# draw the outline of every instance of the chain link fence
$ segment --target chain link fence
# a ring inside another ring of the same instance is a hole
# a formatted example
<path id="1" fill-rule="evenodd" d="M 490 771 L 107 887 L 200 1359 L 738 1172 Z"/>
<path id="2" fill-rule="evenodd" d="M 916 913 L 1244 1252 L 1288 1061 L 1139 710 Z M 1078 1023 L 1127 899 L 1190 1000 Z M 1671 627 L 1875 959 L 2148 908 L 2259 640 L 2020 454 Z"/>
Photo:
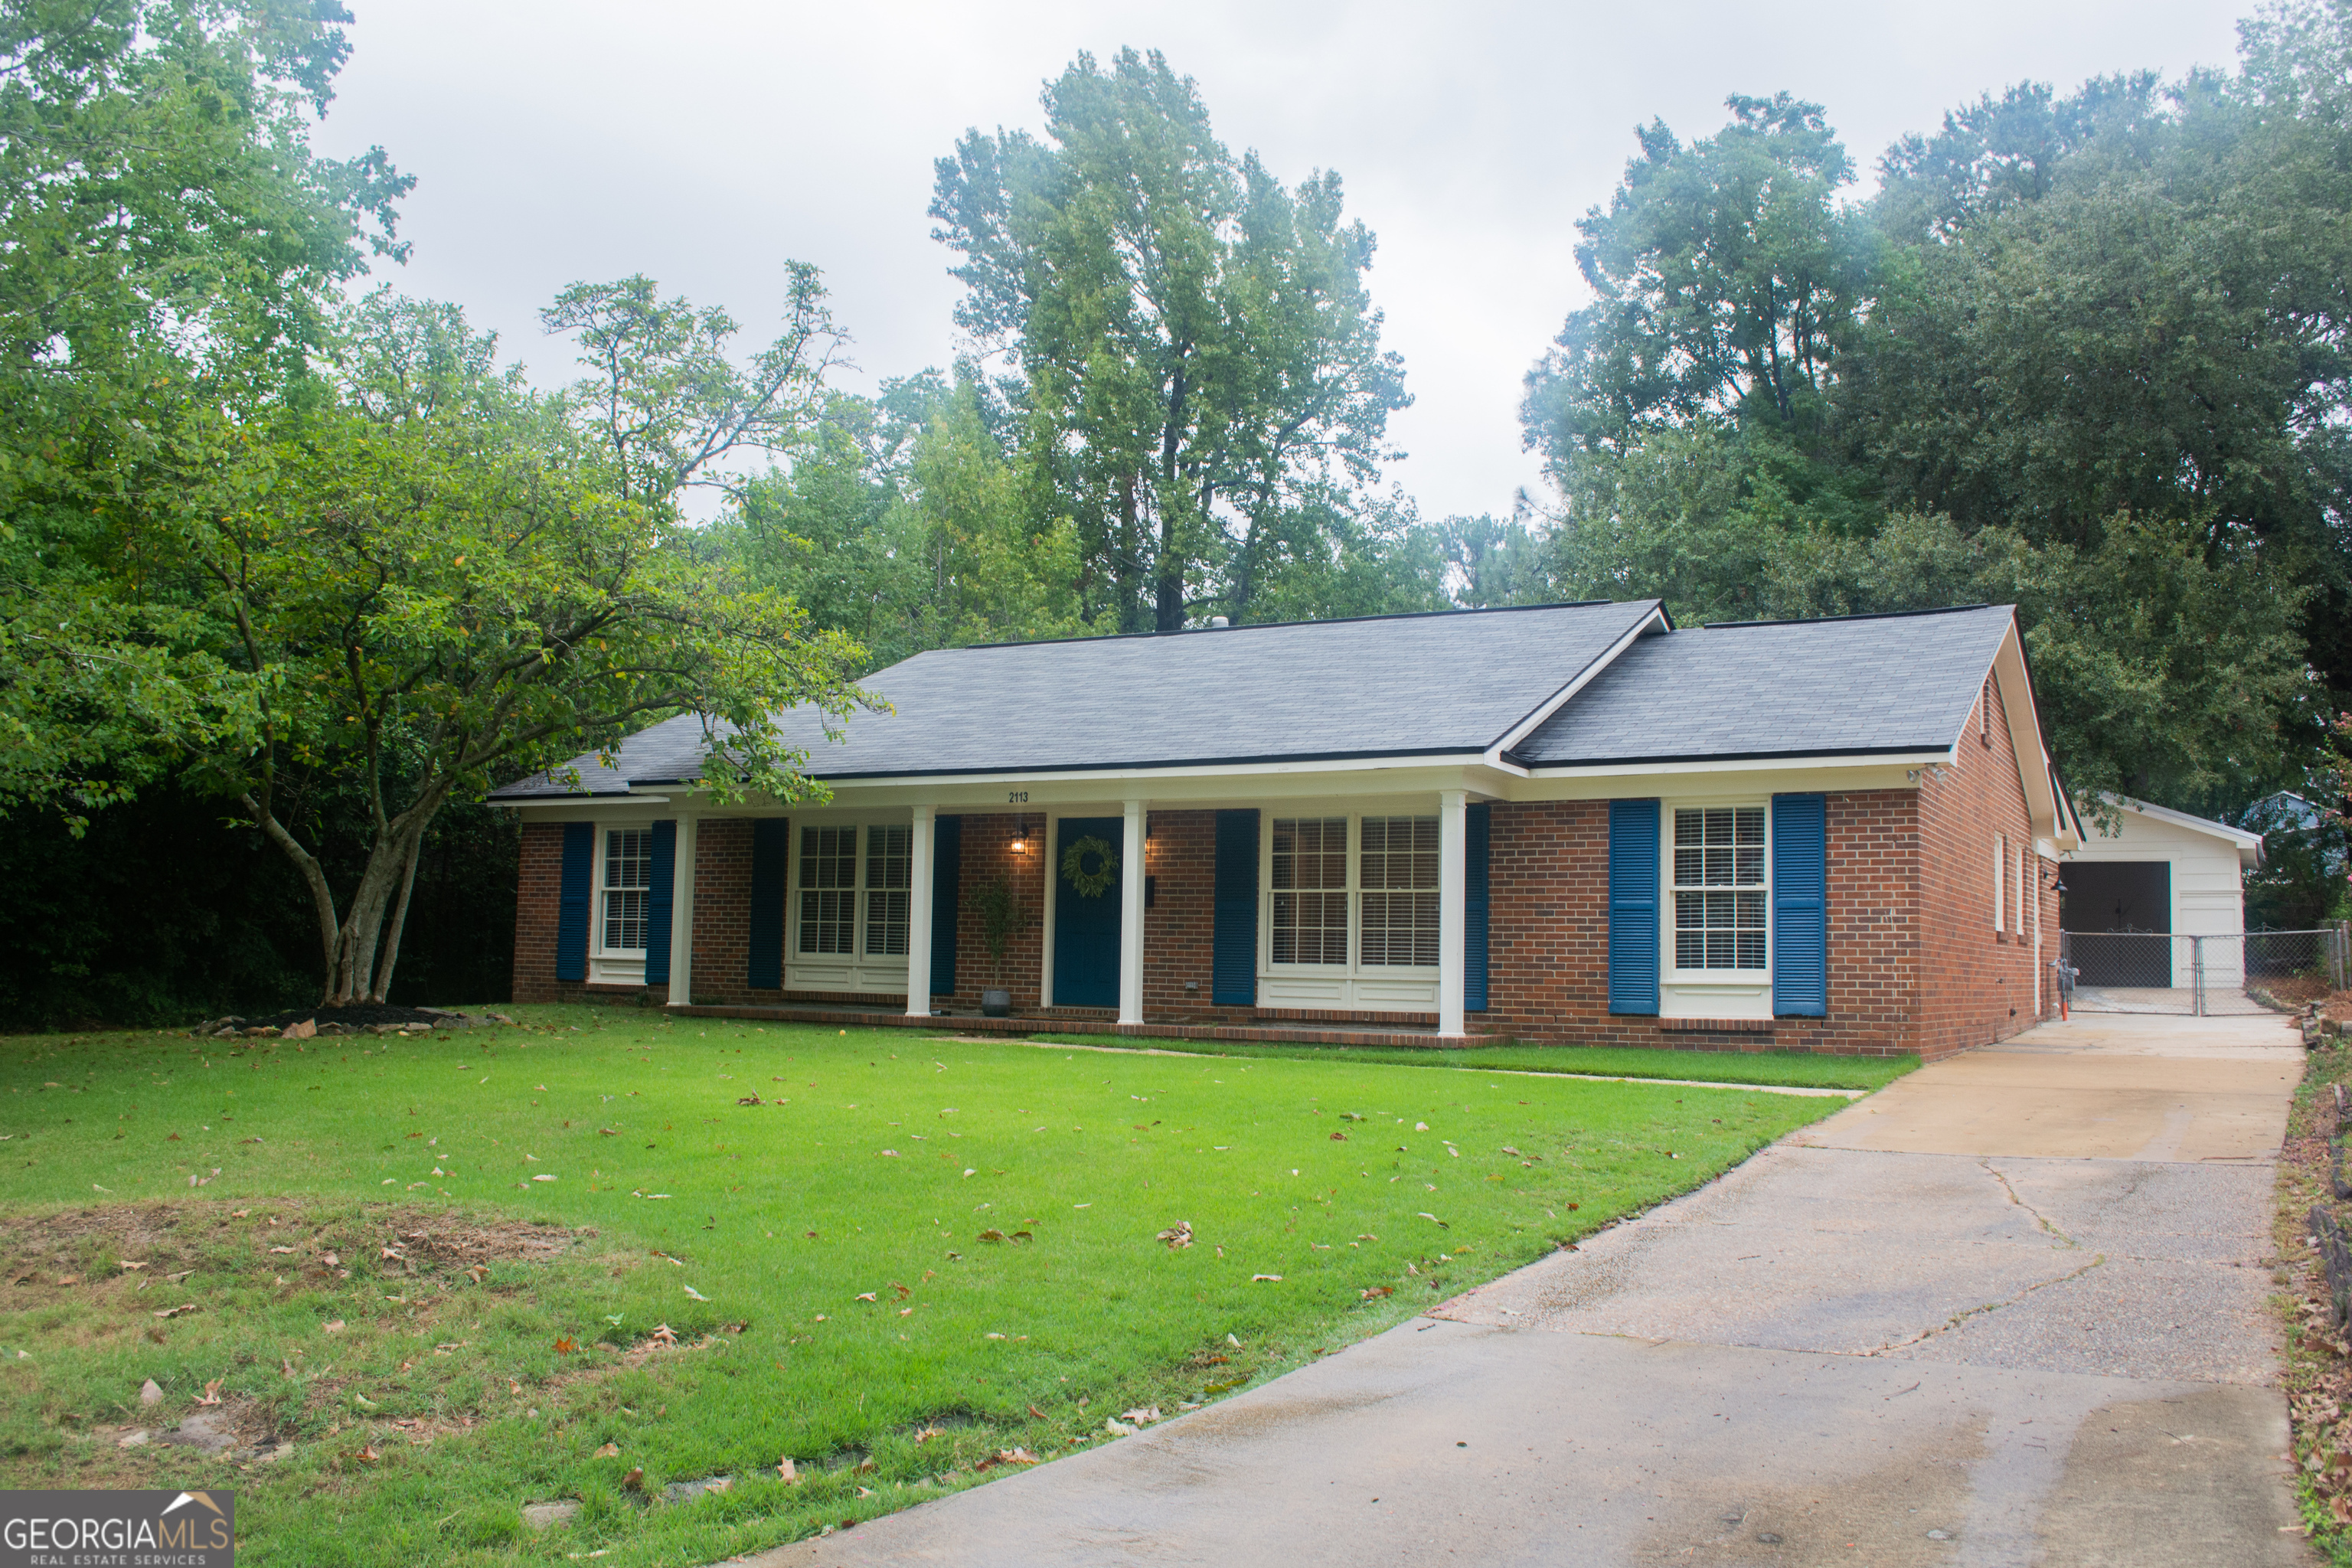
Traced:
<path id="1" fill-rule="evenodd" d="M 2149 932 L 2060 932 L 2060 955 L 2053 964 L 2061 994 L 2073 1010 L 2106 1013 L 2225 1016 L 2294 1010 L 2345 986 L 2352 957 L 2352 939 L 2341 926 L 2309 931 L 2260 931 L 2205 936 Z"/>

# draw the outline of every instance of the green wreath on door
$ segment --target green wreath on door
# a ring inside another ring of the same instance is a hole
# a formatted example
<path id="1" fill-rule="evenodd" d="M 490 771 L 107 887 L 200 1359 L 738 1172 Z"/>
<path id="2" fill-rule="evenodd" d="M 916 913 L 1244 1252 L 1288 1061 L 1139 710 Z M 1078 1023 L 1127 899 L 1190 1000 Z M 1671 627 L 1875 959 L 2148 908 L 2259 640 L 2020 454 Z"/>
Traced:
<path id="1" fill-rule="evenodd" d="M 1090 835 L 1067 845 L 1061 864 L 1062 876 L 1082 898 L 1097 899 L 1109 889 L 1118 876 L 1119 863 L 1110 846 L 1099 837 Z M 1100 858 L 1097 868 L 1089 874 L 1084 868 L 1084 860 L 1089 854 Z"/>

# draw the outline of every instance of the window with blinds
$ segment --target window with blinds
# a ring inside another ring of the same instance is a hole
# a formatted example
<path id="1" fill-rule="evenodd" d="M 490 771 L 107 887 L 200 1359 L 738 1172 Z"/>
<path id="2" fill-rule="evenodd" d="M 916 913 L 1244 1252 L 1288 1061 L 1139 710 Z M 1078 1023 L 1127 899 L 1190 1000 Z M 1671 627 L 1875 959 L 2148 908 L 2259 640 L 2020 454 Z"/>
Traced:
<path id="1" fill-rule="evenodd" d="M 866 828 L 867 843 L 865 892 L 866 955 L 906 955 L 908 950 L 911 876 L 911 826 L 878 826 Z"/>
<path id="2" fill-rule="evenodd" d="M 856 827 L 805 827 L 802 834 L 799 876 L 800 902 L 797 949 L 804 954 L 849 954 L 855 952 L 857 855 Z"/>
<path id="3" fill-rule="evenodd" d="M 1347 816 L 1274 820 L 1271 836 L 1271 960 L 1275 963 L 1344 964 L 1348 962 Z"/>
<path id="4" fill-rule="evenodd" d="M 1764 970 L 1767 966 L 1766 813 L 1762 806 L 1677 809 L 1675 814 L 1674 858 L 1675 966 L 1680 969 Z"/>
<path id="5" fill-rule="evenodd" d="M 1439 819 L 1434 816 L 1366 817 L 1361 820 L 1359 882 L 1361 904 L 1361 961 L 1364 964 L 1436 966 L 1439 962 Z"/>
<path id="6" fill-rule="evenodd" d="M 603 949 L 607 952 L 644 951 L 646 947 L 651 871 L 651 835 L 648 829 L 607 830 L 605 846 Z"/>

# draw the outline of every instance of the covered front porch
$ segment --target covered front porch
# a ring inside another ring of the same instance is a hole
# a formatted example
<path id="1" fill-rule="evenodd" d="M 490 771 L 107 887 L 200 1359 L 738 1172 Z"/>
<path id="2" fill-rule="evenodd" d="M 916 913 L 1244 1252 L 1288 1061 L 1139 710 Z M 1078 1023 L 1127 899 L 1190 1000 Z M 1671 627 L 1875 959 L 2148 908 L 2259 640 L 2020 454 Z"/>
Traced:
<path id="1" fill-rule="evenodd" d="M 1333 776 L 1279 781 L 1236 802 L 1232 779 L 1181 781 L 1177 795 L 1098 799 L 1099 779 L 960 785 L 920 793 L 889 785 L 840 784 L 825 805 L 769 812 L 698 810 L 686 800 L 667 801 L 670 853 L 653 851 L 669 906 L 646 924 L 642 985 L 684 1013 L 1027 1033 L 1053 1030 L 1328 1043 L 1461 1042 L 1484 994 L 1485 924 L 1481 803 L 1462 784 L 1459 769 L 1449 777 L 1337 780 Z M 1009 1016 L 982 1016 L 983 992 L 1008 993 Z"/>

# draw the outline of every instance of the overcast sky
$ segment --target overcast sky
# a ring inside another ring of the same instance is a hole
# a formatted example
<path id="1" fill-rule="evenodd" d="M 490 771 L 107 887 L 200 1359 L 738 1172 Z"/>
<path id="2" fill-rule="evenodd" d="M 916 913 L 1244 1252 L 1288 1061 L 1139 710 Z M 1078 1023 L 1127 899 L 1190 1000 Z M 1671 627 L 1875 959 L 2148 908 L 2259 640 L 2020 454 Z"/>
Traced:
<path id="1" fill-rule="evenodd" d="M 644 272 L 745 322 L 747 348 L 774 333 L 787 257 L 819 265 L 856 347 L 853 387 L 952 360 L 950 255 L 928 237 L 932 164 L 967 127 L 1040 127 L 1039 87 L 1079 52 L 1157 47 L 1200 85 L 1221 138 L 1236 152 L 1255 147 L 1286 182 L 1332 167 L 1381 243 L 1370 283 L 1417 403 L 1391 426 L 1409 458 L 1390 469 L 1429 516 L 1508 510 L 1515 489 L 1538 479 L 1515 416 L 1522 375 L 1582 295 L 1571 259 L 1575 217 L 1609 196 L 1641 122 L 1661 116 L 1685 141 L 1718 128 L 1726 94 L 1788 91 L 1822 103 L 1864 171 L 1895 136 L 1933 128 L 1946 109 L 2021 79 L 2073 86 L 2091 74 L 2231 64 L 2239 5 L 2171 0 L 1970 0 L 1940 4 L 1838 3 L 1281 4 L 803 4 L 796 0 L 352 0 L 354 53 L 318 142 L 338 155 L 379 143 L 418 182 L 403 212 L 412 261 L 381 270 L 406 292 L 457 300 L 545 381 L 569 378 L 568 350 L 540 336 L 534 311 L 567 283 Z"/>

